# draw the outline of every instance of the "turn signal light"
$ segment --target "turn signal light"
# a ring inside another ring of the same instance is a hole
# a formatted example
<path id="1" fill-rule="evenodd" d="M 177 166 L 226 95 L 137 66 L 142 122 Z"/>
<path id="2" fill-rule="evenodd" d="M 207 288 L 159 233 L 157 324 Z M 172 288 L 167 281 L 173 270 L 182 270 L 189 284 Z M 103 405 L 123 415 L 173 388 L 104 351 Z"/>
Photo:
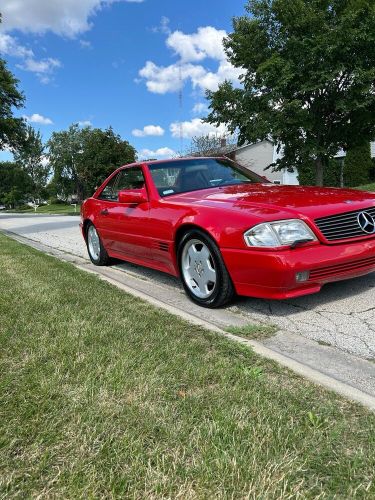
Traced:
<path id="1" fill-rule="evenodd" d="M 309 271 L 302 271 L 304 272 L 300 272 L 296 273 L 296 282 L 303 282 L 308 281 L 309 277 Z"/>

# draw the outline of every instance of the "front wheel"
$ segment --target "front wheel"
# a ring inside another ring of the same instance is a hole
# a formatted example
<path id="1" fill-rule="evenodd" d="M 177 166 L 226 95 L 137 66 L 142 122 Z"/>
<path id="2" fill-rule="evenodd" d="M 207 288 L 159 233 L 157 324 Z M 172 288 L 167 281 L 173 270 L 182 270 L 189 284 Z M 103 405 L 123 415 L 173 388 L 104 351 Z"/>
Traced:
<path id="1" fill-rule="evenodd" d="M 185 290 L 189 297 L 196 303 L 202 306 L 213 308 L 222 306 L 228 302 L 233 298 L 234 292 L 233 284 L 226 268 L 219 249 L 214 241 L 202 231 L 198 230 L 190 230 L 185 234 L 180 243 L 178 250 L 178 259 L 182 281 Z"/>
<path id="2" fill-rule="evenodd" d="M 103 245 L 99 235 L 94 225 L 90 222 L 87 227 L 86 232 L 86 239 L 87 247 L 90 259 L 94 265 L 102 266 L 107 265 L 109 261 L 109 257 Z"/>

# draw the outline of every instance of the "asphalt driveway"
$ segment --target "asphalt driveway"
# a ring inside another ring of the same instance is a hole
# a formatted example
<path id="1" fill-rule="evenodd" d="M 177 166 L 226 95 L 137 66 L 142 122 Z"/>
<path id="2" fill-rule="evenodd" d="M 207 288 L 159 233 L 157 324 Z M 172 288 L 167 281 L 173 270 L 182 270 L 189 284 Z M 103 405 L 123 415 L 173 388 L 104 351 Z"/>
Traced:
<path id="1" fill-rule="evenodd" d="M 227 309 L 240 316 L 253 320 L 268 321 L 279 326 L 282 330 L 297 334 L 320 343 L 331 345 L 349 353 L 368 359 L 375 360 L 375 273 L 363 277 L 327 285 L 317 294 L 286 301 L 273 301 L 257 299 L 240 298 Z M 71 254 L 87 258 L 87 252 L 79 230 L 79 218 L 72 216 L 47 216 L 0 214 L 0 228 Z M 164 274 L 122 262 L 119 267 L 134 276 L 150 282 L 150 286 L 161 285 L 172 294 L 179 294 L 189 307 L 189 300 L 185 299 L 179 282 L 174 278 Z"/>

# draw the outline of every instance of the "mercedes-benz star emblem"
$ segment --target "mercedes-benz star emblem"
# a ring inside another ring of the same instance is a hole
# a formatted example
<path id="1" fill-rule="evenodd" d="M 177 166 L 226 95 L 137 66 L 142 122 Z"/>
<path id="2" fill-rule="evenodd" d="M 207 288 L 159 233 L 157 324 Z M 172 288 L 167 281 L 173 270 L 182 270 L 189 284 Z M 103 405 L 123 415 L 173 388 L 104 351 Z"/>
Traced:
<path id="1" fill-rule="evenodd" d="M 375 233 L 375 221 L 373 217 L 369 213 L 364 211 L 364 212 L 359 213 L 357 218 L 358 222 L 359 225 L 362 230 L 363 231 L 368 234 L 372 234 Z"/>

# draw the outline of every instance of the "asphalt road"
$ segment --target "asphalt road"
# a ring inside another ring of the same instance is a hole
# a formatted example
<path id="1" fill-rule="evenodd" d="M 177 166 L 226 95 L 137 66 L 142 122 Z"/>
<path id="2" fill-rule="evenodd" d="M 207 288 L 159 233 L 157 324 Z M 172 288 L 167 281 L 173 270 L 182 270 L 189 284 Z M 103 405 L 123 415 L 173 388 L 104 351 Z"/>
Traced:
<path id="1" fill-rule="evenodd" d="M 238 299 L 228 310 L 249 320 L 265 321 L 278 325 L 281 330 L 302 336 L 325 345 L 330 345 L 365 359 L 375 360 L 375 272 L 367 276 L 327 285 L 317 294 L 286 301 L 274 301 L 244 298 Z M 0 229 L 5 229 L 27 238 L 74 255 L 87 258 L 86 249 L 78 227 L 79 219 L 73 216 L 45 216 L 6 214 L 0 214 Z M 161 285 L 175 294 L 184 295 L 179 282 L 174 278 L 164 274 L 122 262 L 119 267 L 132 275 L 159 286 Z"/>

